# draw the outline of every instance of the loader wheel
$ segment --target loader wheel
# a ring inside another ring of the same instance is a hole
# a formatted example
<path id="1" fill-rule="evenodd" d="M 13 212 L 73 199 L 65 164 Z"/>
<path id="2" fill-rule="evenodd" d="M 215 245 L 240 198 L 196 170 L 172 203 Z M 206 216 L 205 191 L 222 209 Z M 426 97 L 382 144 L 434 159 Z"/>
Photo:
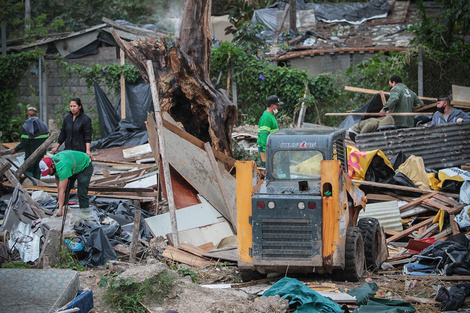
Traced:
<path id="1" fill-rule="evenodd" d="M 364 271 L 365 260 L 364 253 L 364 245 L 363 240 L 360 229 L 357 227 L 350 227 L 347 231 L 345 251 L 345 265 L 344 269 L 335 272 L 335 278 L 339 280 L 345 281 L 349 281 L 353 282 L 358 281 L 362 278 Z"/>
<path id="2" fill-rule="evenodd" d="M 358 227 L 360 228 L 364 243 L 364 250 L 365 258 L 367 269 L 373 271 L 377 270 L 380 266 L 380 251 L 381 247 L 380 228 L 380 224 L 378 220 L 374 218 L 363 218 L 358 221 Z"/>

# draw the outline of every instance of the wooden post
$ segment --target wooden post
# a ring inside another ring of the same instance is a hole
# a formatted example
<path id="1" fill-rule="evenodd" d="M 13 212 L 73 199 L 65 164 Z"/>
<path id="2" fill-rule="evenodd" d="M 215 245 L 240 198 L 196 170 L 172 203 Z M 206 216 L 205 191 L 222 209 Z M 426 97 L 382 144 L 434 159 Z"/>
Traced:
<path id="1" fill-rule="evenodd" d="M 289 4 L 286 4 L 285 8 L 282 15 L 280 23 L 277 28 L 275 33 L 274 44 L 277 44 L 278 40 L 278 38 L 282 30 L 283 25 L 287 16 L 287 14 L 289 11 Z"/>
<path id="2" fill-rule="evenodd" d="M 385 95 L 383 90 L 380 90 L 380 94 L 382 103 L 382 105 L 385 105 L 386 101 Z"/>
<path id="3" fill-rule="evenodd" d="M 126 118 L 126 107 L 125 88 L 125 79 L 123 74 L 122 73 L 120 77 L 121 97 L 121 118 L 122 120 Z M 122 67 L 125 63 L 125 54 L 123 50 L 121 48 L 120 51 L 120 64 Z"/>
<path id="4" fill-rule="evenodd" d="M 230 217 L 234 231 L 237 232 L 237 227 L 236 216 L 234 216 L 234 208 L 229 205 L 228 197 L 224 182 L 221 175 L 217 162 L 213 153 L 211 145 L 207 142 L 204 145 L 204 149 L 206 150 L 210 162 L 220 189 L 220 191 Z"/>
<path id="5" fill-rule="evenodd" d="M 141 217 L 141 210 L 135 210 L 134 218 L 133 231 L 131 244 L 130 249 L 130 253 L 129 262 L 131 263 L 135 263 L 136 259 L 136 254 L 140 227 Z"/>
<path id="6" fill-rule="evenodd" d="M 173 192 L 172 188 L 169 164 L 165 154 L 165 144 L 163 136 L 164 132 L 161 112 L 160 107 L 158 93 L 154 73 L 152 60 L 147 60 L 146 64 L 151 90 L 156 120 L 157 132 L 159 143 L 160 152 L 163 168 L 165 182 L 169 207 L 173 238 L 172 240 L 176 248 L 179 246 L 178 230 L 177 225 L 176 214 L 176 210 L 174 202 Z"/>
<path id="7" fill-rule="evenodd" d="M 290 28 L 291 29 L 296 33 L 297 33 L 296 20 L 296 0 L 290 0 L 289 6 L 290 14 L 289 24 Z"/>
<path id="8" fill-rule="evenodd" d="M 28 168 L 33 164 L 37 157 L 42 154 L 46 151 L 50 144 L 55 141 L 59 134 L 58 132 L 55 132 L 51 134 L 50 135 L 37 149 L 28 157 L 17 171 L 15 176 L 16 176 L 18 180 L 21 176 L 26 170 Z"/>

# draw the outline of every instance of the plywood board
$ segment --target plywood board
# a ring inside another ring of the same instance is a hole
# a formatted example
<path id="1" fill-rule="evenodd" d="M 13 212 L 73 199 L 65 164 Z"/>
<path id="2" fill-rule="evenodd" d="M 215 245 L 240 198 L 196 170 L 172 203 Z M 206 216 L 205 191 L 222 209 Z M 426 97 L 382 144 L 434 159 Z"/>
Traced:
<path id="1" fill-rule="evenodd" d="M 202 258 L 196 256 L 187 252 L 180 250 L 171 246 L 167 246 L 166 250 L 161 255 L 169 259 L 190 265 L 190 266 L 202 268 L 212 265 L 212 263 Z"/>
<path id="2" fill-rule="evenodd" d="M 200 197 L 201 203 L 196 205 L 181 209 L 176 210 L 176 216 L 178 228 L 179 231 L 185 230 L 217 223 L 219 222 L 220 213 L 207 202 L 204 198 Z M 155 237 L 160 236 L 164 236 L 167 234 L 172 232 L 170 217 L 169 212 L 144 219 L 150 230 Z M 199 245 L 206 243 L 211 240 L 207 240 L 197 245 Z M 188 241 L 180 238 L 180 242 Z"/>
<path id="3" fill-rule="evenodd" d="M 235 234 L 227 221 L 223 221 L 207 226 L 189 229 L 183 231 L 179 231 L 179 238 L 180 242 L 187 242 L 192 244 L 198 246 L 211 242 L 216 246 L 222 239 L 226 237 L 232 236 Z"/>
<path id="4" fill-rule="evenodd" d="M 143 155 L 148 154 L 153 152 L 149 143 L 148 143 L 146 144 L 145 144 L 122 150 L 123 156 L 126 160 L 127 159 Z"/>
<path id="5" fill-rule="evenodd" d="M 230 208 L 227 207 L 221 194 L 220 189 L 210 162 L 205 151 L 183 139 L 174 133 L 165 128 L 164 136 L 165 140 L 165 147 L 167 156 L 170 163 L 173 167 L 179 173 L 203 196 L 228 220 L 230 221 L 232 225 L 236 225 L 236 220 L 232 220 L 231 216 L 236 217 L 236 179 L 226 171 L 221 171 L 221 174 L 225 189 L 228 191 L 228 201 Z M 231 210 L 233 214 L 229 214 Z"/>
<path id="6" fill-rule="evenodd" d="M 460 86 L 456 85 L 452 85 L 452 96 L 453 98 L 452 103 L 470 107 L 470 87 Z"/>

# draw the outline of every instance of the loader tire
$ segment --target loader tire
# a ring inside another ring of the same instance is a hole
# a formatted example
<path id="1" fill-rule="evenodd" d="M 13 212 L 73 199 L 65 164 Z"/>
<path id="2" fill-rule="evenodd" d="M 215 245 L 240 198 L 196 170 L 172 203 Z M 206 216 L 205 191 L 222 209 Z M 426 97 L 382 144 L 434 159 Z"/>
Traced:
<path id="1" fill-rule="evenodd" d="M 364 252 L 365 256 L 366 266 L 368 270 L 373 271 L 377 270 L 380 266 L 380 251 L 381 247 L 380 228 L 380 224 L 378 220 L 374 218 L 363 218 L 358 221 L 358 227 L 360 228 L 364 243 Z"/>
<path id="2" fill-rule="evenodd" d="M 363 240 L 360 229 L 357 227 L 350 227 L 347 231 L 345 247 L 345 266 L 343 270 L 339 270 L 335 271 L 335 279 L 343 281 L 358 282 L 363 276 L 365 267 L 364 246 Z"/>

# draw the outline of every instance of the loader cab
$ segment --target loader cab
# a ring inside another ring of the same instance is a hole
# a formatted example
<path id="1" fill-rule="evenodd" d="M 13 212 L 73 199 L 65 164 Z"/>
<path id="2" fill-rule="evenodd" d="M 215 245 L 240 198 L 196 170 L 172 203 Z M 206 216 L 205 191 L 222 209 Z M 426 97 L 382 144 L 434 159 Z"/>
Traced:
<path id="1" fill-rule="evenodd" d="M 344 143 L 345 135 L 345 130 L 331 129 L 314 129 L 304 128 L 302 129 L 286 129 L 280 130 L 270 135 L 267 140 L 266 151 L 266 179 L 270 181 L 277 180 L 301 180 L 320 179 L 320 163 L 324 160 L 340 160 L 344 172 L 348 170 L 346 148 Z"/>

